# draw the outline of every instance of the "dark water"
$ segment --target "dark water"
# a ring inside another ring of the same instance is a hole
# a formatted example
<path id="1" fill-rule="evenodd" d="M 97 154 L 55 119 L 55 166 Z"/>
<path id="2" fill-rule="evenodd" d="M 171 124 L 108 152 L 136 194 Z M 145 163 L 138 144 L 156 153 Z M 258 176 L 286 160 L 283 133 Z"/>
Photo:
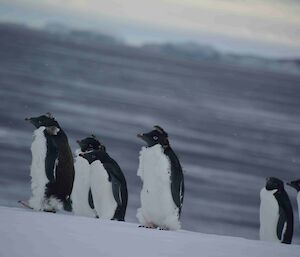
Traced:
<path id="1" fill-rule="evenodd" d="M 107 42 L 77 41 L 66 36 L 31 30 L 16 26 L 1 24 L 0 29 L 0 110 L 0 205 L 17 206 L 17 200 L 30 197 L 29 167 L 31 160 L 30 149 L 33 127 L 24 121 L 25 117 L 39 115 L 49 111 L 53 113 L 68 135 L 73 152 L 77 147 L 75 141 L 92 133 L 98 135 L 107 147 L 108 151 L 119 163 L 127 177 L 129 189 L 129 204 L 127 220 L 136 222 L 135 214 L 139 203 L 140 180 L 136 175 L 138 163 L 138 155 L 142 142 L 136 137 L 137 133 L 151 130 L 153 125 L 158 124 L 168 131 L 173 148 L 180 158 L 185 174 L 186 191 L 182 218 L 183 228 L 200 232 L 258 238 L 259 220 L 259 193 L 267 176 L 274 176 L 287 180 L 300 178 L 300 76 L 275 73 L 231 66 L 210 62 L 196 62 Z M 295 234 L 299 243 L 300 229 L 295 201 L 296 192 L 287 188 L 295 208 Z"/>

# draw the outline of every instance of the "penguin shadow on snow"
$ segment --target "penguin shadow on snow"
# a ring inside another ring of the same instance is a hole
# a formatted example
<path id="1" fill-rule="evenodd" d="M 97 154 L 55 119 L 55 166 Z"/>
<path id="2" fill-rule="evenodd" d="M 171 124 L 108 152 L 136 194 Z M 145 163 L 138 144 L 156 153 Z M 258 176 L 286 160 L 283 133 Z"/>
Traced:
<path id="1" fill-rule="evenodd" d="M 141 202 L 141 206 L 137 212 L 137 217 L 142 227 L 151 228 L 157 228 L 165 230 L 176 230 L 181 228 L 180 217 L 183 203 L 184 193 L 184 179 L 181 165 L 175 153 L 171 147 L 169 142 L 168 135 L 164 129 L 159 126 L 154 126 L 154 130 L 147 133 L 138 134 L 137 136 L 146 142 L 147 146 L 141 148 L 139 159 L 139 166 L 137 175 L 141 178 L 143 184 L 140 196 Z"/>
<path id="2" fill-rule="evenodd" d="M 75 167 L 75 176 L 74 189 L 72 193 L 73 209 L 75 214 L 80 215 L 121 221 L 125 221 L 126 207 L 127 209 L 128 195 L 127 186 L 125 177 L 120 167 L 116 161 L 110 157 L 106 150 L 106 148 L 94 135 L 77 141 L 80 147 L 80 150 L 76 152 Z"/>
<path id="3" fill-rule="evenodd" d="M 291 244 L 293 235 L 294 220 L 293 219 L 293 211 L 291 203 L 288 195 L 285 190 L 283 181 L 277 178 L 271 177 L 266 179 L 266 183 L 265 187 L 261 189 L 260 196 L 260 240 L 267 241 L 272 241 L 279 242 L 287 244 Z"/>
<path id="4" fill-rule="evenodd" d="M 33 141 L 31 146 L 32 158 L 31 167 L 30 171 L 32 195 L 28 202 L 28 207 L 35 210 L 50 211 L 54 211 L 63 208 L 68 211 L 72 210 L 70 196 L 72 191 L 74 178 L 74 168 L 72 152 L 69 145 L 67 136 L 55 118 L 49 113 L 45 114 L 37 117 L 26 118 L 25 120 L 30 122 L 36 128 L 33 135 Z"/>

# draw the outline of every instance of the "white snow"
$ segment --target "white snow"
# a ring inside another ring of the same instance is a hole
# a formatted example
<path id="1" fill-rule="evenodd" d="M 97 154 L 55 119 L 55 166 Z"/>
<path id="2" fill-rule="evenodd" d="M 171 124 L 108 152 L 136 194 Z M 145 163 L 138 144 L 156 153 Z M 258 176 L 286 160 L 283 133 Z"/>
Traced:
<path id="1" fill-rule="evenodd" d="M 95 208 L 99 218 L 106 219 L 112 219 L 114 215 L 117 205 L 113 195 L 111 182 L 109 182 L 109 178 L 107 172 L 104 167 L 102 163 L 98 160 L 93 162 L 90 166 L 91 170 L 90 171 L 91 177 L 90 177 L 92 193 Z"/>
<path id="2" fill-rule="evenodd" d="M 266 241 L 273 241 L 280 242 L 280 241 L 277 236 L 277 225 L 279 217 L 279 207 L 276 199 L 274 195 L 273 195 L 277 190 L 273 190 L 269 191 L 264 188 L 263 188 L 260 193 L 260 198 L 261 202 L 260 207 L 260 239 Z"/>
<path id="3" fill-rule="evenodd" d="M 300 223 L 300 192 L 298 192 L 297 195 L 297 199 L 298 209 L 299 221 Z"/>
<path id="4" fill-rule="evenodd" d="M 74 167 L 75 169 L 75 175 L 72 193 L 71 195 L 73 211 L 76 215 L 91 217 L 96 217 L 96 213 L 95 212 L 90 206 L 88 200 L 89 195 L 89 191 L 91 187 L 90 178 L 90 166 L 88 162 L 85 158 L 82 157 L 77 155 L 75 159 Z"/>
<path id="5" fill-rule="evenodd" d="M 46 139 L 44 133 L 45 127 L 41 127 L 35 130 L 33 134 L 33 141 L 31 146 L 32 158 L 31 168 L 30 172 L 31 180 L 31 185 L 32 195 L 29 201 L 29 205 L 36 210 L 40 210 L 44 208 L 44 202 L 45 186 L 49 181 L 46 175 L 45 168 L 45 160 L 47 151 L 46 144 Z"/>
<path id="6" fill-rule="evenodd" d="M 89 256 L 118 257 L 122 256 L 141 257 L 156 257 L 160 256 L 169 257 L 187 256 L 192 257 L 242 257 L 294 257 L 299 256 L 300 246 L 294 245 L 279 244 L 271 242 L 257 241 L 234 237 L 229 237 L 197 233 L 182 230 L 174 231 L 164 231 L 141 228 L 136 224 L 83 217 L 30 211 L 31 210 L 4 207 L 0 207 L 0 229 L 1 233 L 0 248 L 0 257 L 21 257 L 25 256 L 36 257 L 63 257 L 67 256 L 76 257 Z"/>
<path id="7" fill-rule="evenodd" d="M 141 208 L 138 209 L 137 214 L 137 218 L 142 225 L 147 225 L 154 224 L 159 227 L 174 230 L 180 229 L 181 225 L 178 216 L 178 209 L 173 200 L 171 192 L 170 176 L 171 172 L 170 162 L 163 152 L 162 146 L 158 144 L 151 147 L 143 147 L 140 152 L 139 161 L 139 166 L 137 174 L 143 182 L 143 187 L 141 193 Z"/>

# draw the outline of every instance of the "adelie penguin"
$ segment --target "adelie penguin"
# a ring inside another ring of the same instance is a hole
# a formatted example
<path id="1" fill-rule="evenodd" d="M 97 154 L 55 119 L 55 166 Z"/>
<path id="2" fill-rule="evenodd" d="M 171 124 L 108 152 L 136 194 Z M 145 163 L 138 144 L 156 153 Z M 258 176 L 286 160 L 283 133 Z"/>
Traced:
<path id="1" fill-rule="evenodd" d="M 30 173 L 31 177 L 31 182 L 32 196 L 29 201 L 29 207 L 30 207 L 36 210 L 49 210 L 51 211 L 63 208 L 70 211 L 71 210 L 70 195 L 72 190 L 74 177 L 74 169 L 72 153 L 69 146 L 67 137 L 65 133 L 53 116 L 49 113 L 37 117 L 27 118 L 25 119 L 34 125 L 36 129 L 33 135 L 33 141 L 31 146 L 32 160 Z"/>
<path id="2" fill-rule="evenodd" d="M 72 205 L 74 214 L 82 216 L 93 217 L 97 217 L 97 213 L 96 213 L 93 201 L 91 189 L 91 169 L 90 164 L 86 158 L 82 157 L 82 154 L 88 153 L 94 150 L 101 150 L 101 145 L 94 135 L 81 140 L 76 140 L 79 145 L 80 149 L 76 150 L 75 155 L 75 165 L 74 163 L 75 171 L 75 176 L 73 189 L 71 197 L 72 201 Z"/>
<path id="3" fill-rule="evenodd" d="M 108 154 L 104 145 L 100 144 L 99 149 L 88 151 L 79 155 L 87 160 L 90 165 L 90 181 L 91 191 L 93 202 L 94 207 L 97 214 L 99 218 L 116 220 L 120 221 L 124 221 L 126 212 L 128 198 L 128 194 L 126 181 L 123 173 L 116 161 L 111 158 Z"/>
<path id="4" fill-rule="evenodd" d="M 180 218 L 184 195 L 184 179 L 181 165 L 176 155 L 169 144 L 168 135 L 160 126 L 154 126 L 154 130 L 148 133 L 138 134 L 138 137 L 145 141 L 147 143 L 147 147 L 142 147 L 139 158 L 139 166 L 137 175 L 140 177 L 143 183 L 142 190 L 140 195 L 141 199 L 141 208 L 138 209 L 137 214 L 137 218 L 143 227 L 152 228 L 156 228 L 168 230 L 176 230 L 181 228 Z"/>
<path id="5" fill-rule="evenodd" d="M 297 194 L 297 201 L 298 207 L 299 223 L 300 221 L 300 179 L 296 180 L 295 180 L 288 183 L 286 184 L 294 188 L 295 190 L 296 188 Z"/>
<path id="6" fill-rule="evenodd" d="M 260 239 L 266 241 L 272 241 L 284 243 L 289 244 L 292 242 L 293 232 L 293 212 L 291 203 L 287 193 L 284 188 L 284 183 L 279 179 L 272 177 L 266 179 L 266 183 L 265 187 L 261 189 L 260 196 L 261 203 L 260 206 Z"/>

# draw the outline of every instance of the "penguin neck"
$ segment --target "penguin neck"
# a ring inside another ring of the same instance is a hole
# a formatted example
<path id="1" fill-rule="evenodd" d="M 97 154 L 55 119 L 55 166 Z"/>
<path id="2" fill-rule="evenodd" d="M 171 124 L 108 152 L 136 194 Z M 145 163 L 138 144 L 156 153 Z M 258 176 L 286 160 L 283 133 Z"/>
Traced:
<path id="1" fill-rule="evenodd" d="M 276 190 L 273 194 L 275 197 L 278 196 L 286 194 L 285 190 L 283 189 L 276 189 Z"/>
<path id="2" fill-rule="evenodd" d="M 168 144 L 165 144 L 161 145 L 164 150 L 171 149 L 170 145 Z"/>

